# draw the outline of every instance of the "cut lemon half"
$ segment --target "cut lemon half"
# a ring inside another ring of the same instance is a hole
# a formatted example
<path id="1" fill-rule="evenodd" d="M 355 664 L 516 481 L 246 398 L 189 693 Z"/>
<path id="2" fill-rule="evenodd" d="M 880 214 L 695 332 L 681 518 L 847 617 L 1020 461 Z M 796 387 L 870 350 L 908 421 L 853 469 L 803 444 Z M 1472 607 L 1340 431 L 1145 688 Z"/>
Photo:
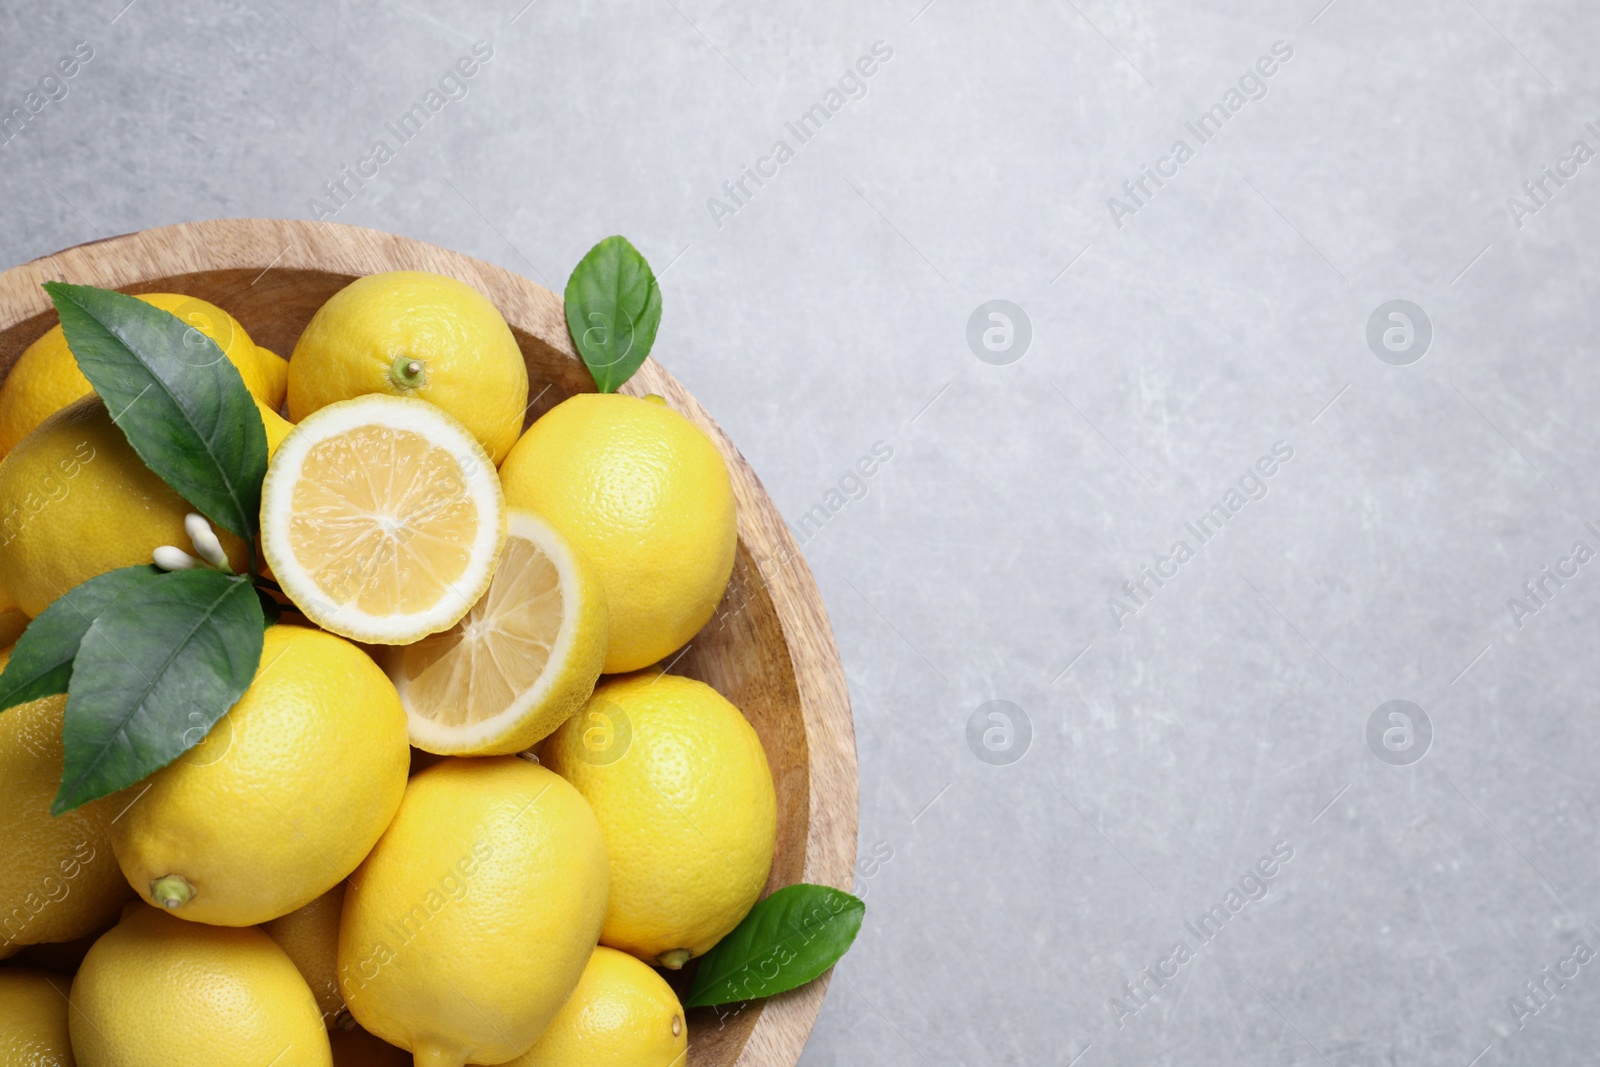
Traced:
<path id="1" fill-rule="evenodd" d="M 313 623 L 340 635 L 371 644 L 405 644 L 456 625 L 489 586 L 505 537 L 504 500 L 495 468 L 477 440 L 455 419 L 424 400 L 369 394 L 327 406 L 296 425 L 275 451 L 262 486 L 261 537 L 267 563 L 286 595 Z"/>
<path id="2" fill-rule="evenodd" d="M 508 532 L 498 567 L 486 593 L 455 627 L 388 653 L 386 666 L 408 715 L 411 744 L 424 751 L 455 755 L 502 755 L 523 751 L 549 735 L 589 699 L 606 656 L 609 621 L 603 586 L 592 564 L 567 540 L 535 513 L 513 509 L 508 514 Z"/>

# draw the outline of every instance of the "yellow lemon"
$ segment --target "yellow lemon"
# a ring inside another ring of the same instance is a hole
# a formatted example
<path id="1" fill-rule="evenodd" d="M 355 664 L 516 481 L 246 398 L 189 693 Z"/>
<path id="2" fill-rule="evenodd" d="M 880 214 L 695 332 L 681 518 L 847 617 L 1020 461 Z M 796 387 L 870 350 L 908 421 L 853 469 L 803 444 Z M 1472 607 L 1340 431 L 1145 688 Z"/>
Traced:
<path id="1" fill-rule="evenodd" d="M 687 1060 L 687 1035 L 684 1011 L 677 996 L 659 973 L 630 955 L 602 946 L 596 948 L 574 992 L 532 1048 L 507 1067 L 676 1067 Z"/>
<path id="2" fill-rule="evenodd" d="M 124 874 L 140 896 L 184 919 L 226 926 L 250 925 L 273 919 L 307 905 L 348 876 L 372 848 L 401 802 L 409 761 L 404 715 L 391 682 L 361 649 L 334 635 L 298 626 L 277 625 L 267 629 L 258 673 L 240 700 L 211 728 L 203 743 L 119 796 L 128 807 L 112 827 L 113 847 Z"/>
<path id="3" fill-rule="evenodd" d="M 132 894 L 115 863 L 110 837 L 111 823 L 120 810 L 113 798 L 102 798 L 55 818 L 49 813 L 63 770 L 62 727 L 66 697 L 56 694 L 0 712 L 0 950 L 41 943 L 68 941 L 94 933 L 110 924 Z M 0 654 L 0 670 L 9 661 L 9 652 Z"/>
<path id="4" fill-rule="evenodd" d="M 469 1062 L 501 1063 L 530 1047 L 574 989 L 599 935 L 607 891 L 605 841 L 589 807 L 572 787 L 546 769 L 516 757 L 445 760 L 413 776 L 391 826 L 349 882 L 339 940 L 339 979 L 349 1009 L 361 1026 L 389 1043 L 413 1051 L 417 1067 L 460 1067 Z"/>
<path id="5" fill-rule="evenodd" d="M 295 426 L 257 398 L 256 405 L 262 420 L 267 442 L 269 460 L 275 455 L 278 447 Z"/>
<path id="6" fill-rule="evenodd" d="M 0 970 L 0 1064 L 22 1067 L 75 1067 L 69 1032 L 69 992 L 72 979 L 19 968 Z"/>
<path id="7" fill-rule="evenodd" d="M 728 584 L 736 548 L 735 503 L 727 468 L 711 441 L 685 418 L 663 406 L 625 395 L 579 394 L 556 406 L 529 428 L 505 460 L 500 471 L 508 504 L 537 512 L 578 547 L 596 566 L 606 591 L 611 625 L 605 673 L 623 672 L 648 666 L 682 647 L 712 616 Z"/>
<path id="8" fill-rule="evenodd" d="M 93 391 L 68 348 L 61 325 L 56 324 L 23 352 L 0 388 L 0 456 L 7 453 L 46 417 Z M 249 391 L 275 408 L 283 401 L 283 387 L 273 389 L 270 376 L 262 370 L 256 348 L 240 324 L 224 311 L 206 301 L 179 294 L 140 294 L 139 299 L 176 315 L 216 342 L 230 361 L 238 368 Z"/>
<path id="9" fill-rule="evenodd" d="M 540 751 L 545 765 L 572 783 L 589 802 L 606 835 L 612 888 L 601 942 L 672 970 L 707 951 L 745 917 L 766 883 L 775 847 L 776 797 L 768 763 L 758 735 L 738 709 L 705 683 L 669 674 L 641 673 L 603 682 L 585 708 L 549 737 Z"/>
<path id="10" fill-rule="evenodd" d="M 284 950 L 306 981 L 316 998 L 324 1023 L 336 1027 L 345 1008 L 337 987 L 337 939 L 346 886 L 341 883 L 305 906 L 261 925 L 262 930 Z"/>
<path id="11" fill-rule="evenodd" d="M 264 347 L 257 345 L 256 350 L 260 372 L 266 387 L 266 393 L 259 398 L 264 401 L 275 411 L 283 405 L 287 393 L 288 361 L 283 357 Z"/>
<path id="12" fill-rule="evenodd" d="M 258 928 L 235 929 L 184 922 L 142 905 L 131 905 L 121 922 L 94 944 L 72 984 L 71 1040 L 79 1067 L 175 1067 L 180 1064 L 250 1064 L 277 1067 L 332 1067 L 331 1051 L 313 995 L 286 954 Z"/>
<path id="13" fill-rule="evenodd" d="M 473 435 L 442 410 L 422 400 L 371 394 L 325 407 L 302 420 L 279 446 L 263 482 L 261 514 L 262 550 L 283 591 L 309 619 L 326 629 L 371 644 L 406 644 L 457 624 L 488 587 L 504 542 L 506 525 L 500 479 Z"/>
<path id="14" fill-rule="evenodd" d="M 329 404 L 372 393 L 414 397 L 434 403 L 466 425 L 497 464 L 505 456 L 520 432 L 528 399 L 528 376 L 518 344 L 500 313 L 480 291 L 455 279 L 425 272 L 401 271 L 361 277 L 334 295 L 317 311 L 296 344 L 288 365 L 288 407 L 291 420 L 297 423 Z"/>
<path id="15" fill-rule="evenodd" d="M 92 577 L 116 568 L 149 563 L 154 549 L 164 545 L 191 548 L 183 519 L 193 508 L 143 463 L 109 415 L 101 398 L 90 395 L 51 415 L 0 461 L 0 582 L 24 613 L 34 617 L 59 596 Z M 219 537 L 235 570 L 243 572 L 248 566 L 248 550 L 242 541 L 219 529 Z"/>
<path id="16" fill-rule="evenodd" d="M 454 628 L 392 651 L 384 661 L 409 717 L 412 744 L 429 752 L 464 755 L 512 754 L 531 747 L 579 709 L 593 690 L 605 656 L 607 629 L 605 593 L 591 564 L 549 525 L 529 511 L 510 511 L 505 548 L 488 590 Z"/>

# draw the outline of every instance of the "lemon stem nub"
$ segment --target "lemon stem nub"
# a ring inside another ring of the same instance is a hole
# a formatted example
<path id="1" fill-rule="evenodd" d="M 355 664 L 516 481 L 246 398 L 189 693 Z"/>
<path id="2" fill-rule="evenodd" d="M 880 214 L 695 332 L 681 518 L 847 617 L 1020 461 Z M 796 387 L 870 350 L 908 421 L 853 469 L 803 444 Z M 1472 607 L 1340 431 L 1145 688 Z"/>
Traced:
<path id="1" fill-rule="evenodd" d="M 154 881 L 151 885 L 151 896 L 155 903 L 168 910 L 173 910 L 189 902 L 195 894 L 194 888 L 183 876 L 174 874 Z"/>
<path id="2" fill-rule="evenodd" d="M 660 954 L 657 958 L 657 962 L 663 967 L 670 970 L 679 970 L 691 957 L 691 950 L 679 948 Z"/>
<path id="3" fill-rule="evenodd" d="M 391 366 L 391 378 L 398 387 L 408 390 L 418 388 L 426 384 L 426 367 L 422 361 L 402 355 L 395 358 Z"/>

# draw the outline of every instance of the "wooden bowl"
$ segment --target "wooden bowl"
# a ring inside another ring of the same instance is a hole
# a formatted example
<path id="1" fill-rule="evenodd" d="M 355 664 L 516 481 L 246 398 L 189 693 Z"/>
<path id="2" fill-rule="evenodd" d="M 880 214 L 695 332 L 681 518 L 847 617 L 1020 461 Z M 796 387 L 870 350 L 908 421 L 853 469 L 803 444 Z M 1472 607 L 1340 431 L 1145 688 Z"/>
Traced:
<path id="1" fill-rule="evenodd" d="M 762 740 L 774 775 L 779 810 L 777 848 L 766 892 L 799 881 L 851 887 L 857 834 L 857 779 L 853 727 L 841 665 L 820 596 L 788 528 L 748 464 L 698 403 L 656 361 L 648 359 L 623 390 L 634 395 L 658 394 L 703 430 L 721 451 L 729 467 L 738 504 L 738 550 L 730 587 L 716 615 L 671 668 L 711 684 L 745 712 Z M 57 321 L 41 282 L 59 280 L 133 292 L 172 291 L 203 298 L 231 312 L 258 343 L 287 357 L 310 317 L 331 295 L 360 275 L 399 269 L 434 271 L 463 280 L 486 294 L 503 313 L 521 346 L 531 382 L 528 422 L 574 392 L 593 391 L 593 384 L 570 343 L 560 296 L 516 274 L 440 247 L 388 233 L 328 222 L 234 219 L 172 225 L 81 245 L 0 273 L 0 379 L 23 349 Z M 689 1013 L 691 1067 L 790 1067 L 797 1062 L 826 990 L 827 975 L 809 985 L 735 1011 L 700 1008 Z"/>

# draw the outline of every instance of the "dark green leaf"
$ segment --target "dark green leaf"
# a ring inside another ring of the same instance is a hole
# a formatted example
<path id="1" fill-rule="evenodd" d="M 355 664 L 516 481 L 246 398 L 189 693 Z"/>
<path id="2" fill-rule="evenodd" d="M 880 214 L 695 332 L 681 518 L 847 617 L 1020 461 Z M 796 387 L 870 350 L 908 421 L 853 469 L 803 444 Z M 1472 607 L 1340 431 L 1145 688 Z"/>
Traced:
<path id="1" fill-rule="evenodd" d="M 257 587 L 256 592 L 262 608 L 264 627 L 268 628 L 279 623 L 283 611 L 282 604 L 265 590 Z M 4 676 L 0 676 L 1 681 Z"/>
<path id="2" fill-rule="evenodd" d="M 744 920 L 701 959 L 695 981 L 683 1005 L 690 1007 L 724 1004 L 767 997 L 806 984 L 832 966 L 851 946 L 860 928 L 865 910 L 864 902 L 851 894 L 828 887 L 802 883 L 782 888 L 754 906 Z"/>
<path id="3" fill-rule="evenodd" d="M 250 542 L 259 522 L 260 490 L 267 463 L 266 436 L 259 413 L 239 373 L 213 340 L 172 314 L 128 295 L 91 287 L 49 281 L 43 285 L 55 303 L 69 347 L 82 370 L 141 459 L 172 488 L 214 522 Z"/>
<path id="4" fill-rule="evenodd" d="M 638 369 L 654 343 L 661 316 L 661 295 L 656 279 L 644 257 L 624 237 L 614 236 L 602 240 L 583 257 L 568 280 L 565 292 L 565 313 L 571 335 L 600 392 L 614 392 Z"/>
<path id="5" fill-rule="evenodd" d="M 84 634 L 73 668 L 63 729 L 65 763 L 60 790 L 51 809 L 57 815 L 128 786 L 164 766 L 203 740 L 212 725 L 236 702 L 254 677 L 263 648 L 263 617 L 259 599 L 249 581 L 204 569 L 171 572 L 112 601 Z"/>
<path id="6" fill-rule="evenodd" d="M 145 586 L 163 574 L 156 567 L 145 565 L 112 570 L 82 583 L 52 602 L 39 616 L 32 620 L 18 639 L 0 679 L 0 711 L 42 697 L 67 692 L 73 666 L 83 636 L 98 615 L 122 593 Z"/>

